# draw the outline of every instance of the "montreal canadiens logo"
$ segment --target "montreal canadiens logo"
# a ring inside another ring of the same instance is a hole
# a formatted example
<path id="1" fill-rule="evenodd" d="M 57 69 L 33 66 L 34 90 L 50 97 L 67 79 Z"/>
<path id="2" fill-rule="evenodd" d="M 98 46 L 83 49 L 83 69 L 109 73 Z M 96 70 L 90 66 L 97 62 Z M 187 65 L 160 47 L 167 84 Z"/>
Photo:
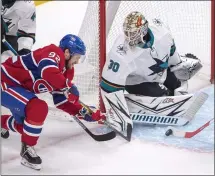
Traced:
<path id="1" fill-rule="evenodd" d="M 34 84 L 33 88 L 35 93 L 38 94 L 40 93 L 51 92 L 53 91 L 53 87 L 46 81 L 42 79 L 39 79 L 35 81 Z"/>

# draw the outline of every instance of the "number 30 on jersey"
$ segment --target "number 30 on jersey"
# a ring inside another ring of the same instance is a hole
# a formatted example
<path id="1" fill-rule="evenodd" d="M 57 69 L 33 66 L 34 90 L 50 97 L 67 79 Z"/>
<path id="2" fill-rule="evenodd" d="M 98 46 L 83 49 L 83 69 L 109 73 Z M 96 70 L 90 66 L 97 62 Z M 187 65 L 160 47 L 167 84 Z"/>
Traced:
<path id="1" fill-rule="evenodd" d="M 118 72 L 120 65 L 118 62 L 114 62 L 113 60 L 110 60 L 110 65 L 109 63 L 108 69 L 112 70 L 114 72 Z"/>

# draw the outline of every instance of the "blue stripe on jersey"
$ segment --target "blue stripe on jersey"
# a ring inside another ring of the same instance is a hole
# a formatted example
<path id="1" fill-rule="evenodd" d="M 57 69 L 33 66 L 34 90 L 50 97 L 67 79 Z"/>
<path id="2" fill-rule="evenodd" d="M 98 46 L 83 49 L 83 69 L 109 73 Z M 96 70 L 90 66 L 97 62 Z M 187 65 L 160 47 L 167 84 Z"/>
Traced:
<path id="1" fill-rule="evenodd" d="M 41 128 L 33 128 L 29 126 L 27 126 L 24 122 L 23 128 L 24 130 L 32 134 L 40 134 L 42 130 L 42 126 Z"/>
<path id="2" fill-rule="evenodd" d="M 55 105 L 60 103 L 66 100 L 67 98 L 66 99 L 65 95 L 59 94 L 55 93 L 57 94 L 53 93 L 52 92 L 53 100 Z"/>
<path id="3" fill-rule="evenodd" d="M 41 61 L 40 60 L 38 67 L 38 68 L 40 72 L 39 74 L 41 75 L 41 72 L 44 67 L 49 66 L 54 66 L 58 67 L 56 63 L 50 59 L 45 59 Z"/>
<path id="4" fill-rule="evenodd" d="M 38 79 L 41 78 L 37 70 L 37 65 L 34 65 L 38 63 L 34 63 L 37 61 L 33 61 L 32 54 L 33 53 L 29 53 L 29 54 L 21 56 L 21 58 L 23 62 L 23 63 L 25 66 L 29 71 L 33 77 L 34 79 L 33 81 Z"/>
<path id="5" fill-rule="evenodd" d="M 32 70 L 37 69 L 37 67 L 34 63 L 33 59 L 31 55 L 31 53 L 29 53 L 26 55 L 21 56 L 22 59 L 25 66 L 28 70 Z"/>

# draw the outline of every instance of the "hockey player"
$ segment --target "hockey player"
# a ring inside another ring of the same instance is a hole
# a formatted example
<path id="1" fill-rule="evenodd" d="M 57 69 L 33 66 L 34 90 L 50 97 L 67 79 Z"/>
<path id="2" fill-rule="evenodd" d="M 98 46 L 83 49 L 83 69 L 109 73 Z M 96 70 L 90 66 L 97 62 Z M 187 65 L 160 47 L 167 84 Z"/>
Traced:
<path id="1" fill-rule="evenodd" d="M 2 115 L 1 120 L 1 126 L 4 131 L 1 136 L 6 139 L 9 135 L 9 130 L 20 133 L 22 145 L 20 156 L 21 155 L 22 159 L 21 163 L 26 166 L 36 169 L 40 169 L 42 161 L 34 149 L 42 130 L 42 128 L 48 112 L 48 107 L 45 101 L 38 99 L 36 95 L 41 93 L 48 92 L 52 93 L 54 102 L 56 107 L 72 115 L 80 115 L 87 121 L 97 121 L 105 117 L 98 110 L 91 114 L 93 115 L 88 115 L 84 108 L 79 103 L 79 92 L 76 86 L 72 82 L 74 71 L 73 65 L 79 62 L 81 56 L 85 55 L 86 48 L 82 40 L 77 35 L 68 34 L 61 39 L 59 47 L 53 44 L 38 49 L 26 55 L 20 56 L 14 56 L 7 59 L 1 66 L 1 105 L 11 110 L 11 115 Z"/>
<path id="2" fill-rule="evenodd" d="M 125 90 L 130 94 L 134 94 L 154 97 L 167 96 L 172 96 L 187 85 L 187 81 L 202 67 L 200 60 L 191 54 L 181 57 L 177 52 L 175 43 L 168 27 L 164 23 L 157 19 L 153 19 L 152 21 L 148 21 L 141 13 L 136 11 L 131 13 L 124 19 L 123 28 L 124 33 L 119 35 L 112 47 L 110 51 L 102 73 L 101 87 L 104 92 L 108 93 L 120 90 Z M 185 88 L 183 93 L 187 91 Z"/>
<path id="3" fill-rule="evenodd" d="M 146 124 L 173 125 L 183 125 L 188 123 L 194 116 L 198 109 L 198 108 L 190 113 L 193 104 L 199 105 L 195 107 L 201 107 L 201 106 L 207 98 L 207 95 L 199 95 L 197 99 L 193 94 L 188 94 L 187 89 L 188 87 L 187 82 L 191 77 L 197 73 L 202 66 L 199 59 L 192 54 L 187 54 L 184 56 L 180 56 L 177 52 L 175 43 L 168 27 L 164 23 L 157 19 L 155 19 L 148 21 L 140 12 L 134 11 L 127 15 L 123 24 L 123 33 L 118 36 L 113 45 L 109 53 L 102 72 L 102 79 L 100 84 L 102 96 L 105 108 L 107 114 L 106 119 L 110 124 L 114 124 L 118 130 L 125 131 L 126 123 L 132 124 L 128 119 Z M 185 120 L 180 118 L 185 115 L 187 115 Z M 123 117 L 127 118 L 127 122 L 121 118 Z"/>
<path id="4" fill-rule="evenodd" d="M 24 55 L 30 52 L 31 52 L 32 47 L 35 42 L 36 22 L 36 10 L 35 6 L 34 1 L 26 1 L 6 0 L 2 0 L 1 26 L 1 40 L 4 39 L 13 47 L 18 54 L 19 55 Z M 2 41 L 1 48 L 1 62 L 4 62 L 6 58 L 7 58 L 14 55 Z"/>

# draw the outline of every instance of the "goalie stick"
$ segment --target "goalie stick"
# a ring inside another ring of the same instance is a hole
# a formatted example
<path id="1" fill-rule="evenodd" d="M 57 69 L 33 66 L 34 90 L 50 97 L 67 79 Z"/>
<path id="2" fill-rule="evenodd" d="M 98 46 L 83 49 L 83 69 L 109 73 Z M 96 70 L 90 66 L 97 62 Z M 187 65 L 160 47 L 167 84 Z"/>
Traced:
<path id="1" fill-rule="evenodd" d="M 210 125 L 214 120 L 214 118 L 210 120 L 202 126 L 195 130 L 195 131 L 189 132 L 185 131 L 182 131 L 173 127 L 168 127 L 167 131 L 166 131 L 165 135 L 168 136 L 172 135 L 178 137 L 191 138 L 202 131 L 204 129 Z"/>

